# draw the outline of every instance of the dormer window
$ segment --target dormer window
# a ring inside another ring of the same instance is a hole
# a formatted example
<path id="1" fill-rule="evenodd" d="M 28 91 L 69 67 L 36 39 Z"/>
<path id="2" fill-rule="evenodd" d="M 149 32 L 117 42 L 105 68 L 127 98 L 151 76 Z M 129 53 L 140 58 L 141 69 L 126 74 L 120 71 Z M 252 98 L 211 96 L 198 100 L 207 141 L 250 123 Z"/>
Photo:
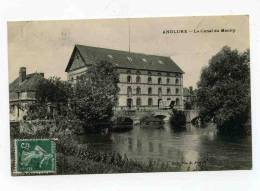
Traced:
<path id="1" fill-rule="evenodd" d="M 113 59 L 113 57 L 110 53 L 109 55 L 106 55 L 111 59 Z"/>
<path id="2" fill-rule="evenodd" d="M 163 64 L 163 61 L 159 60 L 158 61 L 159 64 Z"/>
<path id="3" fill-rule="evenodd" d="M 142 58 L 142 61 L 147 63 L 147 60 L 144 58 Z"/>
<path id="4" fill-rule="evenodd" d="M 127 59 L 131 62 L 132 62 L 132 58 L 128 56 L 127 55 Z"/>

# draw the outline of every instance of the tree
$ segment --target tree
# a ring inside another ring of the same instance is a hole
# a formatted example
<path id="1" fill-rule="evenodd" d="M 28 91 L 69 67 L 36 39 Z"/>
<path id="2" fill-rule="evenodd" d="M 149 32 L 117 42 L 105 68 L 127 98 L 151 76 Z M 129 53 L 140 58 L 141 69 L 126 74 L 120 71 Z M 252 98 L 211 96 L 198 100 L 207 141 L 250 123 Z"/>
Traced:
<path id="1" fill-rule="evenodd" d="M 27 117 L 30 119 L 44 119 L 48 117 L 53 117 L 53 112 L 49 111 L 50 107 L 55 107 L 58 114 L 61 115 L 67 115 L 68 113 L 68 102 L 72 95 L 72 89 L 71 85 L 67 82 L 63 81 L 59 78 L 54 76 L 55 77 L 51 77 L 48 79 L 44 79 L 44 78 L 40 80 L 36 87 L 35 94 L 36 102 L 34 102 L 28 105 Z"/>
<path id="2" fill-rule="evenodd" d="M 228 134 L 243 133 L 247 130 L 245 125 L 249 118 L 250 112 L 250 66 L 249 50 L 242 53 L 225 46 L 214 56 L 209 60 L 209 65 L 202 70 L 200 80 L 198 83 L 197 98 L 197 102 L 200 112 L 200 118 L 205 122 L 213 121 L 217 126 L 220 133 Z"/>
<path id="3" fill-rule="evenodd" d="M 64 81 L 63 81 L 58 77 L 53 76 L 48 79 L 42 79 L 38 85 L 36 91 L 36 98 L 38 102 L 43 103 L 49 102 L 54 103 L 67 103 L 69 98 L 72 96 L 72 88 L 70 84 L 68 82 Z"/>
<path id="4" fill-rule="evenodd" d="M 98 124 L 103 123 L 108 123 L 113 115 L 113 109 L 117 103 L 117 95 L 119 91 L 117 84 L 119 81 L 119 77 L 117 73 L 112 64 L 106 61 L 102 61 L 97 63 L 90 66 L 89 67 L 85 74 L 82 75 L 78 80 L 76 84 L 73 98 L 72 103 L 74 106 L 76 115 L 80 120 L 84 121 L 86 126 L 89 127 L 98 129 Z"/>

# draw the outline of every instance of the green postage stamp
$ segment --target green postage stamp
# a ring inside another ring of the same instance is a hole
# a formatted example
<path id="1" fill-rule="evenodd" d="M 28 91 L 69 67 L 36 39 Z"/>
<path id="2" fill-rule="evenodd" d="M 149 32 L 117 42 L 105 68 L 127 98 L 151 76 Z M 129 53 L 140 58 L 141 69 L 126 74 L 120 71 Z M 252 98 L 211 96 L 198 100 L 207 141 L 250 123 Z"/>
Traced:
<path id="1" fill-rule="evenodd" d="M 56 148 L 54 140 L 50 139 L 16 139 L 15 142 L 15 174 L 37 174 L 56 173 Z"/>

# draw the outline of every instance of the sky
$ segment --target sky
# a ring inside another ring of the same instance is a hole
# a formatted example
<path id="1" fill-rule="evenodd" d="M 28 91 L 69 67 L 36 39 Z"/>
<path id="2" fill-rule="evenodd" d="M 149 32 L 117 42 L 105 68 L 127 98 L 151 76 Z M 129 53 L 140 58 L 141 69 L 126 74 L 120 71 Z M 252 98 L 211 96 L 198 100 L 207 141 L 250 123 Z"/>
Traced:
<path id="1" fill-rule="evenodd" d="M 201 69 L 208 64 L 210 58 L 218 52 L 224 46 L 229 46 L 233 49 L 237 49 L 243 51 L 249 48 L 249 16 L 215 16 L 207 17 L 172 17 L 150 18 L 113 19 L 71 20 L 49 21 L 26 21 L 8 22 L 8 49 L 9 81 L 11 82 L 18 76 L 19 68 L 23 66 L 27 67 L 27 73 L 40 72 L 44 72 L 46 77 L 57 76 L 66 81 L 67 77 L 65 70 L 75 44 L 122 50 L 141 53 L 166 56 L 170 56 L 185 73 L 183 82 L 186 87 L 191 86 L 195 87 L 200 77 Z M 174 30 L 174 33 L 163 34 L 164 30 Z M 186 30 L 188 33 L 176 33 L 180 30 Z M 204 32 L 206 31 L 219 30 L 219 32 Z M 221 29 L 226 29 L 226 32 L 221 32 Z"/>

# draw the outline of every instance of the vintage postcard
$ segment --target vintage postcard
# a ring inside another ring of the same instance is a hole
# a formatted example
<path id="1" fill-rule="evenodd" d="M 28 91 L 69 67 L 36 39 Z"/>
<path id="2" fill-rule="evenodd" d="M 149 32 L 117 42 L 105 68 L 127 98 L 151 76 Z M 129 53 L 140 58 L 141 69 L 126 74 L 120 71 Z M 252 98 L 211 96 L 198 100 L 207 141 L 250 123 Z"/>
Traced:
<path id="1" fill-rule="evenodd" d="M 43 21 L 26 21 L 8 22 L 9 93 L 12 175 L 46 175 L 120 173 L 157 172 L 236 170 L 250 170 L 252 166 L 250 73 L 249 17 L 245 15 L 235 16 L 214 16 L 146 18 Z"/>

